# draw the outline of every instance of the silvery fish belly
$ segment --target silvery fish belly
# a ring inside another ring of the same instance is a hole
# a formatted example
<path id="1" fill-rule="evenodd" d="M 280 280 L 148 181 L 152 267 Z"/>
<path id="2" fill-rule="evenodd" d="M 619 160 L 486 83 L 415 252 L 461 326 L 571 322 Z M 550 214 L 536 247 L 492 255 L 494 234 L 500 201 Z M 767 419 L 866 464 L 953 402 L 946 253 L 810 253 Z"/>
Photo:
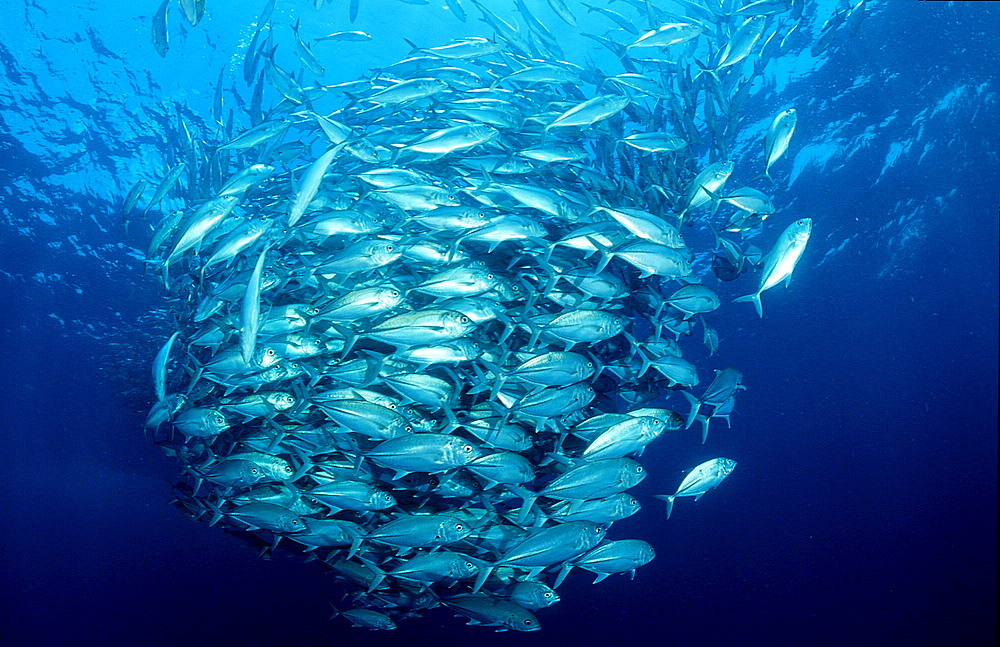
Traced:
<path id="1" fill-rule="evenodd" d="M 804 253 L 813 221 L 790 217 L 753 175 L 768 179 L 794 151 L 795 110 L 774 104 L 764 149 L 747 145 L 742 106 L 786 36 L 798 26 L 797 3 L 744 3 L 716 12 L 696 2 L 671 3 L 669 16 L 651 3 L 594 3 L 587 20 L 613 21 L 618 37 L 586 28 L 579 3 L 550 0 L 547 16 L 523 0 L 497 14 L 484 3 L 450 0 L 439 20 L 483 22 L 492 33 L 430 44 L 422 34 L 405 60 L 366 59 L 357 49 L 413 25 L 391 24 L 380 33 L 318 31 L 322 18 L 290 24 L 268 1 L 241 55 L 221 75 L 209 119 L 181 105 L 164 136 L 164 172 L 125 180 L 122 212 L 152 232 L 146 260 L 168 293 L 168 320 L 177 324 L 158 339 L 147 428 L 163 451 L 180 463 L 174 506 L 252 540 L 261 552 L 303 555 L 334 575 L 351 607 L 334 609 L 339 621 L 382 631 L 438 605 L 496 630 L 534 631 L 564 578 L 634 573 L 653 558 L 659 537 L 607 539 L 612 524 L 645 511 L 634 489 L 651 471 L 659 484 L 699 446 L 693 423 L 730 418 L 744 373 L 714 363 L 720 339 L 735 339 L 714 317 L 733 300 L 726 283 L 759 270 L 758 291 L 745 297 L 761 312 L 760 294 L 789 278 Z M 698 465 L 666 499 L 668 516 L 676 497 L 700 497 L 732 473 L 736 461 L 720 458 Z M 593 39 L 608 49 L 599 65 L 567 58 L 576 37 Z M 167 2 L 153 16 L 153 47 L 169 55 Z M 378 2 L 313 3 L 317 12 L 343 9 L 352 22 Z M 345 78 L 334 54 L 380 65 L 357 78 Z M 732 234 L 774 241 L 773 225 L 786 228 L 767 255 Z M 200 22 L 205 2 L 179 3 L 192 29 Z M 685 399 L 692 407 L 685 418 L 668 407 Z M 692 391 L 712 369 L 716 376 L 704 391 Z M 146 185 L 157 187 L 149 203 L 142 202 Z"/>

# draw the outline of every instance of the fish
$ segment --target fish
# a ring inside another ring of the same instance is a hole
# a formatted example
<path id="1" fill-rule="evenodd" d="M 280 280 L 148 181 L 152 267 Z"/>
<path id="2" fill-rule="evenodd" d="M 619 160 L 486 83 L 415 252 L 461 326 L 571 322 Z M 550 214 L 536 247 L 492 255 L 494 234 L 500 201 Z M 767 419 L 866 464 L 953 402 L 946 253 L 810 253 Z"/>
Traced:
<path id="1" fill-rule="evenodd" d="M 122 219 L 123 225 L 127 225 L 127 219 L 136 204 L 140 198 L 147 184 L 146 179 L 140 179 L 131 187 L 123 203 L 122 210 Z"/>
<path id="2" fill-rule="evenodd" d="M 355 30 L 343 31 L 334 32 L 328 35 L 314 38 L 314 42 L 318 42 L 330 40 L 340 42 L 364 42 L 372 39 L 372 36 L 364 32 Z"/>
<path id="3" fill-rule="evenodd" d="M 180 331 L 175 331 L 168 339 L 160 349 L 157 354 L 153 364 L 153 368 L 154 388 L 157 399 L 161 404 L 166 400 L 166 366 L 169 360 L 172 347 L 176 340 L 180 336 Z"/>
<path id="4" fill-rule="evenodd" d="M 442 604 L 470 618 L 471 622 L 488 626 L 496 626 L 516 631 L 525 632 L 537 631 L 541 628 L 537 618 L 528 610 L 515 603 L 483 595 L 465 595 L 441 599 Z"/>
<path id="5" fill-rule="evenodd" d="M 599 95 L 583 102 L 565 111 L 544 127 L 546 132 L 553 128 L 578 127 L 585 127 L 609 118 L 623 109 L 629 104 L 630 100 L 626 95 Z"/>
<path id="6" fill-rule="evenodd" d="M 691 40 L 700 36 L 703 30 L 701 26 L 693 23 L 678 22 L 664 24 L 643 34 L 635 41 L 624 47 L 622 53 L 627 55 L 632 48 L 664 48 Z"/>
<path id="7" fill-rule="evenodd" d="M 156 207 L 173 187 L 179 179 L 187 167 L 187 163 L 181 162 L 168 170 L 164 177 L 155 190 L 153 196 L 143 212 L 144 217 L 151 209 Z"/>
<path id="8" fill-rule="evenodd" d="M 343 142 L 331 148 L 314 161 L 302 178 L 290 210 L 288 218 L 288 227 L 294 227 L 304 213 L 319 189 L 320 184 L 334 158 L 344 146 Z"/>
<path id="9" fill-rule="evenodd" d="M 290 122 L 286 121 L 267 121 L 242 133 L 217 149 L 218 150 L 242 150 L 258 145 L 282 134 L 288 129 Z"/>
<path id="10" fill-rule="evenodd" d="M 606 542 L 576 559 L 569 561 L 561 568 L 554 585 L 557 589 L 574 567 L 590 571 L 597 576 L 592 584 L 597 584 L 613 574 L 628 572 L 634 580 L 636 569 L 647 564 L 655 558 L 655 550 L 649 543 L 642 540 L 630 539 Z"/>
<path id="11" fill-rule="evenodd" d="M 186 18 L 192 26 L 196 26 L 205 14 L 205 0 L 180 0 L 180 6 Z"/>
<path id="12" fill-rule="evenodd" d="M 675 493 L 671 495 L 654 495 L 655 498 L 666 502 L 666 517 L 670 518 L 674 502 L 677 497 L 693 496 L 697 502 L 706 492 L 716 487 L 732 472 L 736 465 L 736 461 L 726 458 L 714 458 L 695 467 L 685 476 Z"/>
<path id="13" fill-rule="evenodd" d="M 788 109 L 777 114 L 770 124 L 765 140 L 765 171 L 758 177 L 764 177 L 773 184 L 775 183 L 770 174 L 770 167 L 786 153 L 797 122 L 797 114 L 795 109 Z"/>
<path id="14" fill-rule="evenodd" d="M 784 281 L 786 286 L 790 283 L 791 274 L 803 254 L 812 230 L 812 218 L 803 218 L 792 223 L 782 232 L 774 246 L 764 259 L 759 286 L 755 293 L 737 298 L 735 302 L 752 302 L 758 314 L 762 318 L 762 303 L 760 299 L 762 292 L 775 286 Z"/>
<path id="15" fill-rule="evenodd" d="M 248 363 L 252 360 L 256 348 L 261 312 L 260 302 L 261 286 L 261 277 L 268 250 L 266 246 L 260 254 L 248 280 L 241 307 L 241 324 L 240 349 L 243 360 Z"/>
<path id="16" fill-rule="evenodd" d="M 153 17 L 152 22 L 152 42 L 157 53 L 160 57 L 165 58 L 169 48 L 169 35 L 167 27 L 167 17 L 170 0 L 163 0 Z"/>
<path id="17" fill-rule="evenodd" d="M 513 12 L 496 13 L 483 2 L 448 1 L 423 8 L 457 24 L 474 7 L 490 32 L 412 46 L 407 56 L 347 81 L 312 82 L 312 77 L 335 74 L 342 44 L 374 40 L 364 31 L 336 31 L 310 39 L 294 24 L 290 51 L 279 47 L 270 0 L 251 29 L 242 64 L 246 88 L 223 88 L 224 72 L 205 119 L 181 105 L 161 155 L 171 167 L 142 218 L 171 195 L 149 243 L 148 264 L 162 268 L 172 323 L 155 360 L 147 433 L 179 467 L 172 505 L 248 540 L 264 557 L 283 551 L 315 562 L 338 580 L 351 607 L 335 612 L 358 626 L 385 630 L 438 605 L 498 630 L 538 630 L 535 612 L 561 601 L 553 589 L 574 571 L 589 571 L 598 580 L 642 568 L 661 547 L 655 541 L 611 535 L 611 526 L 631 517 L 644 524 L 644 455 L 698 420 L 704 437 L 713 418 L 730 418 L 743 375 L 722 369 L 703 393 L 696 387 L 731 320 L 716 318 L 733 296 L 724 283 L 704 280 L 709 269 L 732 280 L 756 265 L 760 249 L 728 238 L 772 230 L 779 201 L 741 183 L 752 157 L 739 143 L 751 86 L 777 57 L 795 19 L 774 3 L 716 8 L 681 0 L 668 13 L 641 0 L 630 2 L 638 15 L 585 5 L 623 30 L 593 38 L 615 56 L 580 65 L 534 4 L 517 0 Z M 550 9 L 569 26 L 579 5 L 551 0 Z M 793 265 L 772 249 L 762 276 Z M 684 417 L 665 407 L 676 391 L 692 405 Z M 667 498 L 700 495 L 691 481 Z M 710 229 L 712 236 L 687 235 L 682 223 Z M 346 17 L 356 19 L 360 3 L 352 1 Z"/>
<path id="18" fill-rule="evenodd" d="M 681 392 L 691 405 L 691 409 L 684 428 L 690 428 L 703 406 L 720 407 L 733 399 L 738 390 L 747 388 L 742 384 L 742 372 L 732 366 L 716 371 L 716 376 L 699 399 L 695 397 L 686 391 Z M 707 439 L 707 427 L 706 425 L 702 439 L 703 445 Z"/>

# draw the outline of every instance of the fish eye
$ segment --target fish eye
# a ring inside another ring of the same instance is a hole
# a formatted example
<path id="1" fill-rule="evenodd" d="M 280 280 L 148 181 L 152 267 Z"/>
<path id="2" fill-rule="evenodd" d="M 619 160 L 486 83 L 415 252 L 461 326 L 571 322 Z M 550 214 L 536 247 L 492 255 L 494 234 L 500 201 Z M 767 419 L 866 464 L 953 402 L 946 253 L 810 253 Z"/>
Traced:
<path id="1" fill-rule="evenodd" d="M 265 354 L 270 355 L 268 356 L 273 356 L 275 353 L 274 349 L 270 349 L 270 348 L 266 350 Z"/>
<path id="2" fill-rule="evenodd" d="M 643 471 L 643 470 L 642 466 L 637 466 L 636 469 L 636 473 L 642 473 Z"/>
<path id="3" fill-rule="evenodd" d="M 547 598 L 547 599 L 552 597 L 552 593 L 550 592 L 545 592 L 543 595 L 543 597 Z"/>
<path id="4" fill-rule="evenodd" d="M 412 432 L 412 426 L 408 425 L 407 424 L 404 428 L 404 431 L 408 433 L 411 432 Z"/>
<path id="5" fill-rule="evenodd" d="M 488 280 L 492 280 L 494 277 L 495 276 L 491 273 L 489 273 L 485 276 Z"/>
<path id="6" fill-rule="evenodd" d="M 533 623 L 534 622 L 530 619 L 525 619 L 523 622 L 525 626 L 531 626 Z"/>
<path id="7" fill-rule="evenodd" d="M 399 296 L 400 292 L 397 290 L 392 290 L 389 294 L 393 297 L 395 297 Z"/>
<path id="8" fill-rule="evenodd" d="M 387 244 L 385 249 L 390 252 L 394 250 L 394 246 L 390 244 L 388 246 Z"/>
<path id="9" fill-rule="evenodd" d="M 461 315 L 459 320 L 461 324 L 466 324 L 470 322 L 470 320 L 467 316 L 463 315 Z"/>
<path id="10" fill-rule="evenodd" d="M 251 474 L 253 475 L 257 475 L 259 472 L 260 471 L 256 468 L 252 468 L 251 470 Z"/>
<path id="11" fill-rule="evenodd" d="M 464 531 L 464 525 L 460 523 L 456 523 L 458 524 L 455 524 L 455 530 L 458 531 Z"/>

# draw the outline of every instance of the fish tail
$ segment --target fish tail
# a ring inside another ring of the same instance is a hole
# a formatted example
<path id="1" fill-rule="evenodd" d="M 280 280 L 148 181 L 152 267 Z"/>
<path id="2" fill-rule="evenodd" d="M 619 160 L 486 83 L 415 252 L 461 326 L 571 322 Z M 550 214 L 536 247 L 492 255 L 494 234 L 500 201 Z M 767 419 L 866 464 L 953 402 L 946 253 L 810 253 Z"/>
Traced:
<path id="1" fill-rule="evenodd" d="M 210 526 L 214 526 L 220 520 L 221 520 L 224 514 L 219 506 L 206 499 L 202 502 L 212 511 L 212 518 L 209 524 Z"/>
<path id="2" fill-rule="evenodd" d="M 473 594 L 477 593 L 492 573 L 494 568 L 493 564 L 488 566 L 481 566 L 472 590 Z"/>
<path id="3" fill-rule="evenodd" d="M 681 391 L 681 393 L 689 402 L 691 406 L 691 410 L 687 418 L 685 429 L 690 428 L 696 419 L 699 412 L 701 403 L 700 400 L 692 395 L 687 391 Z"/>
<path id="4" fill-rule="evenodd" d="M 752 302 L 758 314 L 762 319 L 762 303 L 760 297 L 760 292 L 748 295 L 735 299 L 734 302 Z"/>
<path id="5" fill-rule="evenodd" d="M 705 444 L 707 440 L 711 416 L 706 416 L 700 415 L 696 417 L 701 421 L 702 425 L 702 444 Z"/>
<path id="6" fill-rule="evenodd" d="M 661 500 L 666 502 L 666 514 L 668 520 L 670 518 L 674 502 L 675 495 L 654 495 L 655 499 Z"/>
<path id="7" fill-rule="evenodd" d="M 553 584 L 553 588 L 557 588 L 565 579 L 571 571 L 574 565 L 570 562 L 566 562 L 561 568 Z"/>

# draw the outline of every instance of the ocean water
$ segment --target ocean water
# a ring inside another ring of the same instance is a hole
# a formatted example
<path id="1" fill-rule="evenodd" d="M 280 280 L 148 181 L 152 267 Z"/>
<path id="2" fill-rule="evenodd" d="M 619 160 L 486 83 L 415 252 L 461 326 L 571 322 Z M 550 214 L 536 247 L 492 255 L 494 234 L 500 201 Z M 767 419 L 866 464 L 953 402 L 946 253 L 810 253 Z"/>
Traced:
<path id="1" fill-rule="evenodd" d="M 764 318 L 730 299 L 754 290 L 756 274 L 719 287 L 726 305 L 711 318 L 723 341 L 714 366 L 739 366 L 745 382 L 729 429 L 717 419 L 704 446 L 692 437 L 658 440 L 641 459 L 652 475 L 634 491 L 644 510 L 614 526 L 618 537 L 642 537 L 658 554 L 631 579 L 617 574 L 595 586 L 586 574 L 574 574 L 558 589 L 563 602 L 538 613 L 543 631 L 520 635 L 467 626 L 440 608 L 384 634 L 352 628 L 342 619 L 329 620 L 328 600 L 340 604 L 340 584 L 311 565 L 281 553 L 267 561 L 217 528 L 193 523 L 166 504 L 176 468 L 143 434 L 143 418 L 154 400 L 149 368 L 176 312 L 153 273 L 141 273 L 149 229 L 121 226 L 120 204 L 137 178 L 161 178 L 180 114 L 195 123 L 208 121 L 220 68 L 235 79 L 262 3 L 208 1 L 205 20 L 191 28 L 172 5 L 170 51 L 160 59 L 149 40 L 155 1 L 1 2 L 0 10 L 0 278 L 3 373 L 0 406 L 4 472 L 0 599 L 0 642 L 6 645 L 513 644 L 988 645 L 996 641 L 998 228 L 1000 115 L 995 51 L 1000 47 L 1000 7 L 992 3 L 868 2 L 870 14 L 853 37 L 844 33 L 818 57 L 808 49 L 837 2 L 807 2 L 797 46 L 773 63 L 746 105 L 738 158 L 760 169 L 763 134 L 773 114 L 794 105 L 799 121 L 788 155 L 773 168 L 777 213 L 754 242 L 766 249 L 787 221 L 813 218 L 813 236 L 789 286 L 764 293 Z M 492 35 L 468 1 L 469 20 L 463 24 L 437 2 L 419 6 L 394 0 L 361 0 L 358 21 L 350 25 L 345 1 L 316 10 L 307 0 L 279 0 L 274 20 L 285 40 L 296 17 L 311 34 L 355 28 L 373 34 L 373 42 L 329 44 L 326 83 L 348 80 L 408 55 L 407 37 L 423 47 L 467 35 Z M 740 465 L 724 483 L 699 501 L 679 499 L 669 522 L 651 494 L 672 491 L 687 469 L 714 456 L 734 457 Z M 544 2 L 526 0 L 564 40 L 567 61 L 606 60 L 608 54 L 557 19 Z M 585 30 L 600 34 L 609 27 L 575 0 L 567 0 Z M 487 6 L 513 16 L 512 3 L 493 0 Z"/>

